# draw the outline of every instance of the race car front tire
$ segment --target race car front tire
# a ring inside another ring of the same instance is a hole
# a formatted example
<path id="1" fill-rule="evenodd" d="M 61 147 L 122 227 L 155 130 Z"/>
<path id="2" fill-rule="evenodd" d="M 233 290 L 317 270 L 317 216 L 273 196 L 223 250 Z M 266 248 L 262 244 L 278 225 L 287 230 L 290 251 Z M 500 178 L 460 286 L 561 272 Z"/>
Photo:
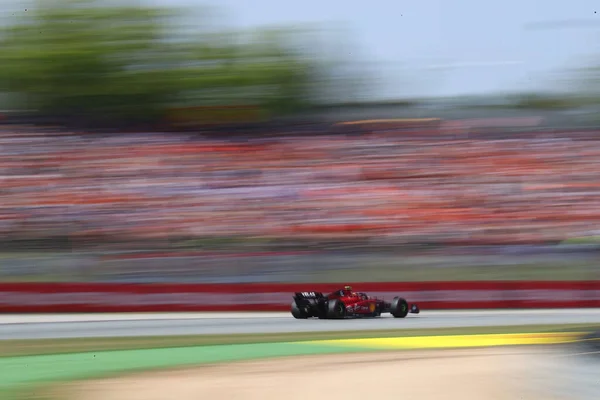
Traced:
<path id="1" fill-rule="evenodd" d="M 294 318 L 299 319 L 307 319 L 308 317 L 307 313 L 303 310 L 298 307 L 295 301 L 291 303 L 291 312 Z"/>
<path id="2" fill-rule="evenodd" d="M 403 298 L 399 297 L 395 297 L 392 301 L 390 311 L 391 315 L 392 315 L 396 318 L 404 318 L 408 315 L 409 311 L 409 306 L 407 301 Z"/>

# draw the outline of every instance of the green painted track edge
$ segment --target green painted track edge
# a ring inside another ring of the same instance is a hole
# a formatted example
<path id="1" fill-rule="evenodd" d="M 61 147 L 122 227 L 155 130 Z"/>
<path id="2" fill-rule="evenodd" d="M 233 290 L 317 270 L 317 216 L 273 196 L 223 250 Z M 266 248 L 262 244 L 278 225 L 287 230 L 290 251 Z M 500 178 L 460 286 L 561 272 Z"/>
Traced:
<path id="1" fill-rule="evenodd" d="M 263 359 L 273 359 L 298 356 L 367 352 L 373 352 L 373 349 L 356 347 L 335 346 L 297 342 L 288 343 L 260 343 L 152 349 L 125 350 L 54 355 L 11 357 L 0 359 L 0 398 L 4 400 L 39 399 L 39 393 L 43 393 L 45 389 L 64 382 L 91 379 L 98 379 L 158 370 L 166 370 L 185 367 L 209 365 L 231 362 L 242 362 Z"/>

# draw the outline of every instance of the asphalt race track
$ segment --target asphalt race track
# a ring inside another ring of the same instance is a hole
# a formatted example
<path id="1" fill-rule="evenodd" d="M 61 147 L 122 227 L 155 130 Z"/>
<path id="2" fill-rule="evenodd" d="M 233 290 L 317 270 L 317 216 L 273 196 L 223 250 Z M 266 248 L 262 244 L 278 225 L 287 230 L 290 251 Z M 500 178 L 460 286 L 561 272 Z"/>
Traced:
<path id="1" fill-rule="evenodd" d="M 418 315 L 410 315 L 404 319 L 397 319 L 387 315 L 375 319 L 327 320 L 296 320 L 288 313 L 241 313 L 125 314 L 42 315 L 0 315 L 0 340 L 58 338 L 192 335 L 207 334 L 258 333 L 303 332 L 390 329 L 404 328 L 408 329 L 462 327 L 561 324 L 600 324 L 600 309 L 561 309 L 559 310 L 509 310 L 487 311 L 423 311 Z"/>

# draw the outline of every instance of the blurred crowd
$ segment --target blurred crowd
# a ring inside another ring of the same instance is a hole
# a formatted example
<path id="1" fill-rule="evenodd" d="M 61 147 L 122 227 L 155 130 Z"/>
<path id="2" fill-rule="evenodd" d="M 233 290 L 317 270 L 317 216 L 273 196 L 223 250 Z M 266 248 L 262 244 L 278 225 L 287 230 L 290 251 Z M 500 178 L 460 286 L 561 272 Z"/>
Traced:
<path id="1" fill-rule="evenodd" d="M 26 135 L 7 125 L 0 135 L 0 233 L 5 237 L 32 237 L 50 235 L 126 237 L 140 239 L 175 237 L 271 237 L 296 239 L 361 238 L 382 242 L 425 241 L 501 243 L 558 240 L 591 232 L 600 220 L 600 141 L 573 141 L 559 138 L 502 140 L 407 138 L 400 133 L 386 132 L 358 136 L 322 135 L 239 142 L 194 138 L 182 134 L 80 135 Z"/>

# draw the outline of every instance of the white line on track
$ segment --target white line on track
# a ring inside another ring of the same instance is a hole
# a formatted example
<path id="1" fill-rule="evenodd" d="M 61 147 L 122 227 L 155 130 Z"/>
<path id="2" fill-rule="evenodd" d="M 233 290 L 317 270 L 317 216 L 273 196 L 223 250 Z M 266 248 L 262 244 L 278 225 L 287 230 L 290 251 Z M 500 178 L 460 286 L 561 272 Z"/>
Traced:
<path id="1" fill-rule="evenodd" d="M 228 319 L 249 318 L 253 319 L 264 318 L 279 318 L 291 316 L 290 313 L 257 312 L 253 313 L 249 312 L 233 312 L 229 313 L 219 312 L 183 313 L 104 313 L 82 314 L 24 314 L 0 315 L 0 324 L 46 323 L 75 322 L 93 322 L 116 321 L 133 321 L 156 320 L 178 320 L 211 319 Z"/>
<path id="2" fill-rule="evenodd" d="M 80 322 L 129 321 L 174 320 L 221 319 L 254 319 L 277 318 L 292 318 L 290 313 L 286 312 L 201 312 L 197 313 L 105 313 L 83 314 L 16 314 L 0 315 L 0 324 L 10 324 Z M 552 309 L 486 310 L 435 311 L 424 310 L 419 316 L 423 318 L 431 317 L 436 318 L 445 318 L 505 316 L 525 317 L 529 315 L 535 316 L 546 315 L 551 316 L 600 315 L 600 308 L 595 309 Z"/>

